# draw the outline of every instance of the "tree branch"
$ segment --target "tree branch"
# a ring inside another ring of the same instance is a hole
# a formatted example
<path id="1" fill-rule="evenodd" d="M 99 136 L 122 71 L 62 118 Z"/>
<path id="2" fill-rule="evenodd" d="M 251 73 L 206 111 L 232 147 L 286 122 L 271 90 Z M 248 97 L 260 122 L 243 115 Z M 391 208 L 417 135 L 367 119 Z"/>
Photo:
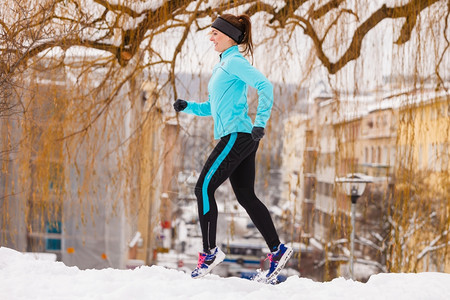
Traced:
<path id="1" fill-rule="evenodd" d="M 339 19 L 343 13 L 348 13 L 354 15 L 358 21 L 358 17 L 353 11 L 345 9 L 344 9 L 340 11 L 338 15 L 335 19 L 329 26 L 326 30 L 321 40 L 323 42 L 328 34 L 328 33 L 334 25 L 336 25 Z"/>
<path id="2" fill-rule="evenodd" d="M 0 26 L 2 26 L 5 30 L 6 35 L 9 35 L 9 27 L 5 24 L 7 23 L 2 22 L 4 21 L 0 19 Z"/>
<path id="3" fill-rule="evenodd" d="M 437 65 L 436 64 L 435 70 L 435 74 L 436 74 L 439 81 L 438 85 L 440 85 L 447 91 L 449 90 L 448 89 L 445 85 L 444 81 L 441 76 L 439 70 L 439 68 L 443 60 L 445 54 L 448 50 L 450 46 L 450 42 L 448 36 L 447 37 L 448 24 L 450 13 L 450 0 L 448 0 L 447 5 L 447 13 L 445 19 L 445 23 L 443 32 L 446 43 L 447 44 L 444 50 L 443 50 Z"/>
<path id="4" fill-rule="evenodd" d="M 402 27 L 400 35 L 398 39 L 395 43 L 399 45 L 405 43 L 410 39 L 413 28 L 414 29 L 418 15 L 426 8 L 439 1 L 440 0 L 415 0 L 403 6 L 396 8 L 390 9 L 393 10 L 388 12 L 392 18 L 406 17 L 406 21 Z"/>
<path id="5" fill-rule="evenodd" d="M 450 242 L 447 241 L 447 242 L 441 245 L 436 245 L 439 240 L 440 242 L 440 240 L 448 235 L 448 231 L 446 230 L 440 235 L 435 238 L 435 239 L 431 241 L 429 245 L 424 248 L 417 256 L 415 264 L 415 269 L 417 266 L 417 265 L 422 258 L 428 253 L 439 249 L 445 247 L 450 244 Z"/>
<path id="6" fill-rule="evenodd" d="M 96 3 L 106 8 L 107 11 L 118 11 L 126 13 L 128 15 L 133 18 L 137 18 L 144 14 L 148 14 L 149 10 L 145 10 L 140 13 L 137 12 L 129 7 L 125 5 L 117 4 L 111 4 L 110 2 L 103 0 L 92 0 Z"/>
<path id="7" fill-rule="evenodd" d="M 332 10 L 337 8 L 346 0 L 332 0 L 327 3 L 315 10 L 314 10 L 309 14 L 311 18 L 317 20 L 319 19 L 328 13 Z"/>
<path id="8" fill-rule="evenodd" d="M 288 19 L 295 15 L 294 12 L 309 0 L 287 0 L 285 6 L 273 15 L 273 18 L 268 22 L 271 24 L 276 21 L 278 21 L 279 22 L 281 27 L 284 27 Z"/>
<path id="9" fill-rule="evenodd" d="M 289 20 L 302 27 L 305 34 L 311 38 L 320 61 L 327 69 L 330 74 L 335 74 L 349 62 L 358 58 L 361 54 L 362 42 L 367 33 L 385 19 L 406 18 L 396 44 L 403 44 L 410 40 L 412 31 L 415 27 L 417 18 L 424 9 L 441 0 L 412 0 L 406 4 L 395 7 L 388 7 L 384 5 L 370 15 L 370 17 L 360 24 L 354 33 L 349 46 L 342 55 L 333 63 L 323 49 L 323 42 L 330 28 L 334 26 L 343 12 L 353 12 L 346 10 L 342 10 L 337 18 L 330 26 L 323 37 L 319 37 L 312 22 L 323 17 L 328 13 L 341 6 L 344 0 L 330 0 L 315 10 L 313 5 L 308 17 L 299 16 L 295 12 L 309 0 L 286 0 L 284 6 L 280 8 L 258 1 L 235 0 L 214 8 L 210 7 L 196 13 L 197 18 L 209 16 L 246 4 L 251 4 L 245 12 L 251 16 L 261 11 L 273 15 L 268 24 L 278 21 L 280 27 L 284 27 Z M 90 41 L 82 37 L 78 42 L 76 38 L 58 37 L 29 49 L 26 53 L 22 52 L 27 59 L 48 48 L 57 46 L 68 47 L 74 45 L 90 47 L 107 51 L 113 54 L 121 66 L 126 66 L 128 62 L 137 52 L 141 44 L 147 37 L 146 33 L 151 30 L 156 30 L 165 25 L 170 25 L 170 20 L 176 20 L 176 15 L 192 14 L 185 9 L 195 0 L 181 0 L 165 1 L 159 8 L 144 10 L 139 12 L 125 5 L 115 3 L 111 4 L 106 0 L 93 0 L 97 4 L 103 6 L 105 10 L 102 15 L 91 23 L 84 23 L 85 28 L 97 28 L 100 21 L 106 23 L 106 13 L 110 11 L 116 13 L 113 25 L 108 25 L 109 32 L 106 37 L 113 36 L 113 30 L 121 30 L 121 45 L 115 45 L 99 42 L 103 40 Z M 123 14 L 135 19 L 145 16 L 135 28 L 127 29 L 122 29 L 118 21 Z M 74 20 L 68 23 L 74 25 L 81 25 Z M 7 24 L 0 24 L 7 30 Z"/>
<path id="10" fill-rule="evenodd" d="M 409 3 L 402 6 L 394 7 L 388 7 L 384 5 L 376 11 L 365 21 L 358 27 L 354 34 L 350 45 L 344 54 L 334 63 L 331 62 L 323 50 L 322 41 L 318 36 L 310 22 L 304 18 L 294 15 L 290 17 L 296 19 L 306 25 L 304 29 L 305 34 L 309 36 L 313 41 L 318 57 L 322 63 L 328 70 L 330 74 L 335 74 L 349 62 L 356 59 L 360 56 L 362 42 L 366 34 L 375 27 L 382 21 L 387 18 L 410 18 L 405 22 L 409 24 L 403 26 L 402 31 L 397 43 L 405 43 L 410 37 L 411 32 L 415 23 L 415 19 L 420 12 L 424 9 L 439 1 L 440 0 L 414 0 Z"/>
<path id="11" fill-rule="evenodd" d="M 197 17 L 197 10 L 198 12 L 200 6 L 203 2 L 203 0 L 199 0 L 196 7 L 194 13 L 193 11 L 188 21 L 185 26 L 185 29 L 181 38 L 174 51 L 173 60 L 172 58 L 171 65 L 171 71 L 169 75 L 172 86 L 174 92 L 174 96 L 175 100 L 177 98 L 177 94 L 175 80 L 175 67 L 176 59 L 178 55 L 181 51 L 183 45 L 187 37 L 190 30 L 190 27 Z"/>

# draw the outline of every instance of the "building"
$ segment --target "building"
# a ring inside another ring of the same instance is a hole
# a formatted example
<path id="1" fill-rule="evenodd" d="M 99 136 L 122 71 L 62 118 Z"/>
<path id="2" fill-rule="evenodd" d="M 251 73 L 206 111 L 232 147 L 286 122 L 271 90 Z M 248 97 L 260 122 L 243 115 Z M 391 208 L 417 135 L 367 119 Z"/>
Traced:
<path id="1" fill-rule="evenodd" d="M 307 116 L 303 114 L 296 114 L 285 120 L 284 125 L 283 144 L 282 157 L 283 157 L 281 170 L 282 170 L 282 189 L 281 199 L 287 200 L 281 205 L 284 208 L 283 223 L 285 230 L 289 235 L 289 240 L 295 241 L 294 237 L 309 235 L 306 228 L 307 227 L 305 217 L 301 213 L 302 207 L 306 205 L 304 194 L 304 159 L 306 144 L 306 140 Z"/>
<path id="2" fill-rule="evenodd" d="M 397 224 L 395 232 L 398 236 L 403 236 L 402 243 L 409 246 L 410 252 L 398 250 L 393 253 L 394 266 L 399 270 L 401 265 L 405 271 L 435 271 L 446 272 L 450 270 L 449 259 L 445 253 L 448 243 L 448 199 L 450 199 L 449 181 L 450 165 L 450 95 L 445 92 L 436 92 L 432 90 L 424 90 L 416 93 L 404 95 L 399 97 L 404 104 L 398 108 L 398 127 L 397 158 L 396 167 L 394 172 L 396 188 L 393 195 L 397 200 L 410 199 L 407 207 L 403 207 L 394 220 Z"/>
<path id="3" fill-rule="evenodd" d="M 351 230 L 350 219 L 350 202 L 339 186 L 335 184 L 335 179 L 350 173 L 364 173 L 374 178 L 357 204 L 356 240 L 356 277 L 363 281 L 373 273 L 391 271 L 410 271 L 443 270 L 447 268 L 439 259 L 446 256 L 432 246 L 433 240 L 444 248 L 449 235 L 445 223 L 448 218 L 444 213 L 445 199 L 449 198 L 448 182 L 449 162 L 449 95 L 431 90 L 423 90 L 410 93 L 396 92 L 386 95 L 379 93 L 350 97 L 319 96 L 314 99 L 307 119 L 300 122 L 293 118 L 285 123 L 286 136 L 283 157 L 283 164 L 286 168 L 284 185 L 291 186 L 290 180 L 303 173 L 303 179 L 297 181 L 295 192 L 303 191 L 301 202 L 301 215 L 302 235 L 322 247 L 326 253 L 324 260 L 317 263 L 318 270 L 325 266 L 329 269 L 322 272 L 322 279 L 348 274 L 349 236 Z M 439 225 L 443 232 L 436 235 L 432 224 Z M 285 193 L 282 198 L 289 200 L 294 195 Z M 292 155 L 298 151 L 304 151 L 303 155 Z"/>

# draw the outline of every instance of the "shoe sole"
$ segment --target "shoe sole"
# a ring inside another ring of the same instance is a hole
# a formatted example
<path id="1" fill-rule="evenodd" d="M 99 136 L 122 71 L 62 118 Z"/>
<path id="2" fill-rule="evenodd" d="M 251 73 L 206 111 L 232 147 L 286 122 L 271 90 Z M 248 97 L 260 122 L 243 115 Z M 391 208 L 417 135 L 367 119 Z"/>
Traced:
<path id="1" fill-rule="evenodd" d="M 278 265 L 270 277 L 267 277 L 267 281 L 268 283 L 272 283 L 277 277 L 285 265 L 288 260 L 289 260 L 293 253 L 293 249 L 291 247 L 287 247 L 287 249 L 285 253 L 281 258 L 278 264 Z"/>
<path id="2" fill-rule="evenodd" d="M 215 261 L 211 264 L 204 274 L 199 275 L 195 277 L 190 277 L 194 279 L 195 279 L 203 277 L 208 274 L 218 265 L 224 261 L 225 257 L 225 253 L 220 250 L 220 251 L 216 257 Z"/>

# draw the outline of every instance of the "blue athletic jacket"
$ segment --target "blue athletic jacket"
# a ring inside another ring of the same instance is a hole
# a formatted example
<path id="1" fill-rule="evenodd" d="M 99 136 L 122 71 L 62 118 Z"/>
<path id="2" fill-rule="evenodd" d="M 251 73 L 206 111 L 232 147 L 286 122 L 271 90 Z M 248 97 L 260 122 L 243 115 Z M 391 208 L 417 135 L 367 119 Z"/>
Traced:
<path id="1" fill-rule="evenodd" d="M 218 139 L 231 133 L 238 132 L 251 133 L 253 126 L 261 127 L 265 127 L 270 115 L 273 103 L 273 87 L 266 77 L 250 64 L 239 51 L 238 46 L 236 45 L 227 49 L 221 54 L 220 61 L 214 68 L 208 86 L 208 90 L 209 94 L 208 101 L 201 103 L 189 101 L 187 107 L 182 111 L 199 116 L 212 116 L 214 120 L 214 138 Z M 258 101 L 257 112 L 254 124 L 248 114 L 247 91 L 248 89 L 247 84 L 258 90 Z"/>

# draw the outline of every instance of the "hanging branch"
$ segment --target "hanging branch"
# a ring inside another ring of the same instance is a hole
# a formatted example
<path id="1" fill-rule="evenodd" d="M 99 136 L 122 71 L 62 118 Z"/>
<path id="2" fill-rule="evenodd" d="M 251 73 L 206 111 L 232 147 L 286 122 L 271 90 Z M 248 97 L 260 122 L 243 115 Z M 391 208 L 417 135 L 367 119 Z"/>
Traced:
<path id="1" fill-rule="evenodd" d="M 330 74 L 335 74 L 340 70 L 348 63 L 358 58 L 361 53 L 362 42 L 367 33 L 379 24 L 382 20 L 389 18 L 393 19 L 400 18 L 406 18 L 405 24 L 403 26 L 400 35 L 395 44 L 403 44 L 409 40 L 418 14 L 424 9 L 439 1 L 440 0 L 415 0 L 405 5 L 397 7 L 388 7 L 384 5 L 376 11 L 356 29 L 349 47 L 341 57 L 337 61 L 333 63 L 325 53 L 323 47 L 323 39 L 319 38 L 313 25 L 310 21 L 302 17 L 294 15 L 290 17 L 296 20 L 303 25 L 304 33 L 312 39 L 318 57 L 322 63 L 328 70 Z"/>
<path id="2" fill-rule="evenodd" d="M 367 33 L 377 26 L 380 22 L 386 19 L 393 19 L 404 18 L 405 20 L 399 35 L 395 43 L 400 45 L 410 40 L 411 34 L 415 27 L 417 19 L 421 12 L 435 3 L 444 0 L 412 0 L 404 5 L 392 7 L 384 5 L 374 12 L 362 23 L 358 27 L 353 34 L 352 40 L 347 50 L 334 63 L 325 52 L 323 43 L 324 37 L 319 37 L 316 30 L 324 24 L 320 20 L 340 7 L 346 1 L 342 0 L 331 0 L 319 7 L 311 6 L 306 16 L 298 15 L 298 9 L 307 4 L 311 1 L 303 0 L 287 0 L 281 8 L 258 1 L 247 1 L 239 0 L 221 4 L 216 7 L 208 7 L 196 13 L 197 18 L 219 14 L 226 10 L 250 4 L 245 12 L 251 16 L 261 11 L 273 16 L 269 22 L 272 26 L 277 23 L 276 27 L 284 28 L 289 21 L 302 27 L 305 33 L 313 42 L 318 58 L 331 74 L 335 74 L 351 61 L 355 60 L 360 56 L 362 42 Z M 159 8 L 143 10 L 139 12 L 125 5 L 119 4 L 113 4 L 106 0 L 92 0 L 97 4 L 104 7 L 103 15 L 90 22 L 77 23 L 85 29 L 100 29 L 101 24 L 106 24 L 106 13 L 111 12 L 114 16 L 114 24 L 108 28 L 109 32 L 105 36 L 114 36 L 114 30 L 118 30 L 122 33 L 120 45 L 94 40 L 90 40 L 85 37 L 80 38 L 69 35 L 61 38 L 54 37 L 31 48 L 24 51 L 17 49 L 11 51 L 18 51 L 26 60 L 47 49 L 58 46 L 65 48 L 73 46 L 81 46 L 103 50 L 111 53 L 117 60 L 121 66 L 126 66 L 128 62 L 137 52 L 140 46 L 145 39 L 148 31 L 154 30 L 175 20 L 178 16 L 189 14 L 185 9 L 195 0 L 183 0 L 165 1 Z M 143 17 L 139 24 L 133 28 L 123 29 L 118 23 L 119 17 L 126 17 L 136 20 Z M 53 13 L 52 18 L 62 20 L 63 16 L 58 16 Z M 62 0 L 52 2 L 53 7 L 59 4 Z M 347 9 L 343 9 L 338 18 L 345 12 L 352 12 Z M 4 29 L 8 30 L 7 24 L 0 24 Z M 76 26 L 76 20 L 72 20 L 71 24 Z M 52 20 L 47 20 L 47 24 L 51 24 Z M 77 5 L 76 0 L 70 3 Z M 189 22 L 191 25 L 196 22 Z"/>
<path id="3" fill-rule="evenodd" d="M 192 12 L 190 17 L 188 21 L 185 25 L 185 29 L 181 38 L 174 51 L 173 57 L 171 63 L 170 62 L 171 68 L 171 70 L 169 75 L 169 79 L 171 83 L 174 93 L 174 99 L 178 98 L 177 97 L 177 94 L 175 80 L 175 67 L 176 59 L 178 55 L 181 51 L 182 47 L 188 36 L 191 27 L 193 23 L 196 19 L 199 8 L 203 2 L 202 0 L 201 0 L 199 1 L 198 1 L 197 5 L 194 11 Z"/>

